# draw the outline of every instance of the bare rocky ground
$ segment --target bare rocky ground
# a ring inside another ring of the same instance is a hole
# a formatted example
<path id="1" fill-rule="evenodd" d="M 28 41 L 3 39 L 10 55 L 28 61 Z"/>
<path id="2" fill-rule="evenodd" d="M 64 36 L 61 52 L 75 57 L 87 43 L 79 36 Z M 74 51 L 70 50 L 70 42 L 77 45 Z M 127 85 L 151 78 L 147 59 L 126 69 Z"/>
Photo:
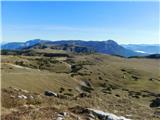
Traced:
<path id="1" fill-rule="evenodd" d="M 158 107 L 156 111 L 146 106 L 141 106 L 135 103 L 128 99 L 119 99 L 115 97 L 111 97 L 114 99 L 110 100 L 112 99 L 107 100 L 107 98 L 112 96 L 108 96 L 110 95 L 104 95 L 105 99 L 105 100 L 102 99 L 97 96 L 95 96 L 95 92 L 93 95 L 87 96 L 86 95 L 80 96 L 70 97 L 63 95 L 52 96 L 48 96 L 41 94 L 28 92 L 27 90 L 20 89 L 10 87 L 10 88 L 6 89 L 2 89 L 2 112 L 1 119 L 4 120 L 127 120 L 131 119 L 136 120 L 156 120 L 160 119 L 158 109 Z M 106 114 L 111 113 L 117 116 L 124 116 L 125 118 L 121 117 L 121 119 L 117 117 L 114 118 L 112 115 L 103 116 L 102 112 L 106 112 Z M 104 108 L 103 110 L 94 106 L 102 106 L 99 104 L 105 104 Z M 100 112 L 96 113 L 88 109 L 97 110 L 101 111 Z M 114 119 L 109 119 L 109 116 Z M 129 119 L 124 119 L 127 118 Z"/>

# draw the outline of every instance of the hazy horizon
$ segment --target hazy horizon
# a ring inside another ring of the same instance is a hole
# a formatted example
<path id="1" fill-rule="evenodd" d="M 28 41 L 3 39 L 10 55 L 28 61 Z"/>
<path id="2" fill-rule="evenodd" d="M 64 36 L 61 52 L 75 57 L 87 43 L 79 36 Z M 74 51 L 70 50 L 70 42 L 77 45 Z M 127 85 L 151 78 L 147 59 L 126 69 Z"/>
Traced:
<path id="1" fill-rule="evenodd" d="M 85 42 L 92 41 L 100 41 L 98 42 L 105 41 L 112 40 L 116 42 L 121 45 L 130 45 L 128 44 L 133 45 L 131 44 L 136 45 L 160 45 L 160 43 L 154 43 L 156 44 L 148 43 L 118 43 L 116 40 L 110 39 L 106 40 L 79 40 L 82 41 L 87 41 Z M 57 40 L 51 40 L 41 39 L 37 38 L 39 39 L 34 38 L 36 39 L 25 40 L 21 41 L 10 41 L 12 42 L 1 41 L 2 46 L 4 44 L 10 43 L 14 42 L 12 43 L 16 42 L 14 43 L 19 42 L 17 43 L 23 42 L 21 43 L 34 40 L 40 40 L 51 41 L 55 42 L 53 41 L 71 41 L 68 39 L 63 39 L 59 40 L 61 39 Z M 75 39 L 76 40 L 71 39 L 74 41 L 78 41 L 78 38 L 77 40 Z"/>
<path id="2" fill-rule="evenodd" d="M 114 2 L 109 1 L 107 2 L 79 2 L 62 2 L 64 1 L 58 2 L 54 1 L 38 2 L 32 1 L 28 2 L 8 1 L 2 1 L 2 42 L 8 43 L 9 42 L 22 42 L 36 38 L 47 40 L 94 40 L 92 41 L 98 40 L 98 41 L 111 39 L 115 41 L 120 44 L 159 44 L 159 6 L 158 1 L 148 2 L 126 2 Z"/>

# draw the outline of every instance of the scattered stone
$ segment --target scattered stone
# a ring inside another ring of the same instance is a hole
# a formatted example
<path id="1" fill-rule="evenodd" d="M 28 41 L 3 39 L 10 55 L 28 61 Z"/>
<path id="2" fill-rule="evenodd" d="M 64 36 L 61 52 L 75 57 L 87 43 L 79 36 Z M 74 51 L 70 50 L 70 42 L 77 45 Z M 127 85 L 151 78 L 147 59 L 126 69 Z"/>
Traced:
<path id="1" fill-rule="evenodd" d="M 106 94 L 112 94 L 112 92 L 110 91 L 106 91 L 106 89 L 102 89 L 102 92 Z"/>
<path id="2" fill-rule="evenodd" d="M 66 90 L 62 87 L 61 87 L 59 92 L 61 93 L 65 91 Z"/>
<path id="3" fill-rule="evenodd" d="M 124 91 L 130 91 L 128 89 L 124 88 L 121 89 Z"/>
<path id="4" fill-rule="evenodd" d="M 91 93 L 94 89 L 92 87 L 82 86 L 81 85 L 81 90 L 85 92 Z"/>
<path id="5" fill-rule="evenodd" d="M 155 111 L 154 114 L 155 116 L 160 117 L 160 111 Z"/>
<path id="6" fill-rule="evenodd" d="M 23 105 L 23 107 L 27 108 L 29 106 L 27 105 Z"/>
<path id="7" fill-rule="evenodd" d="M 150 82 L 151 81 L 155 80 L 153 78 L 149 78 Z"/>
<path id="8" fill-rule="evenodd" d="M 119 97 L 121 96 L 117 94 L 114 96 Z"/>
<path id="9" fill-rule="evenodd" d="M 141 92 L 129 91 L 128 92 L 129 94 L 128 95 L 134 98 L 140 99 L 138 98 L 140 98 L 141 95 L 142 97 L 142 93 Z"/>
<path id="10" fill-rule="evenodd" d="M 86 80 L 84 81 L 82 81 L 81 84 L 82 86 L 91 87 L 92 87 L 92 85 L 90 81 Z"/>
<path id="11" fill-rule="evenodd" d="M 143 94 L 142 97 L 149 97 L 149 95 Z"/>
<path id="12" fill-rule="evenodd" d="M 132 119 L 128 119 L 122 116 L 117 116 L 111 113 L 107 113 L 102 111 L 89 108 L 86 109 L 91 112 L 92 112 L 92 114 L 96 116 L 101 120 L 130 120 Z"/>
<path id="13" fill-rule="evenodd" d="M 75 95 L 71 93 L 64 93 L 63 95 L 71 97 Z"/>
<path id="14" fill-rule="evenodd" d="M 126 117 L 133 117 L 131 116 L 133 115 L 130 114 L 126 115 Z"/>
<path id="15" fill-rule="evenodd" d="M 68 89 L 69 92 L 72 92 L 72 89 Z"/>
<path id="16" fill-rule="evenodd" d="M 94 118 L 88 117 L 87 116 L 86 120 L 96 120 Z"/>
<path id="17" fill-rule="evenodd" d="M 27 106 L 32 109 L 36 107 L 35 106 L 31 104 Z"/>
<path id="18" fill-rule="evenodd" d="M 19 89 L 17 88 L 12 88 L 16 91 L 19 91 Z"/>
<path id="19" fill-rule="evenodd" d="M 160 107 L 160 98 L 155 98 L 157 99 L 152 100 L 152 104 L 151 102 L 150 107 Z"/>
<path id="20" fill-rule="evenodd" d="M 79 94 L 78 97 L 82 98 L 86 97 L 90 97 L 90 95 L 86 93 L 83 92 Z"/>
<path id="21" fill-rule="evenodd" d="M 65 118 L 66 115 L 67 117 L 67 113 L 65 112 L 61 112 L 57 115 L 57 119 L 55 120 L 64 120 Z"/>
<path id="22" fill-rule="evenodd" d="M 90 112 L 88 116 L 91 118 L 95 118 L 95 116 L 91 113 Z"/>
<path id="23" fill-rule="evenodd" d="M 98 77 L 99 80 L 102 80 L 102 77 Z"/>
<path id="24" fill-rule="evenodd" d="M 25 93 L 29 93 L 29 91 L 22 89 L 19 90 Z"/>
<path id="25" fill-rule="evenodd" d="M 59 113 L 59 114 L 63 116 L 67 116 L 67 112 L 63 112 Z"/>
<path id="26" fill-rule="evenodd" d="M 137 95 L 133 96 L 138 99 L 141 97 Z"/>
<path id="27" fill-rule="evenodd" d="M 58 114 L 58 117 L 64 117 L 62 114 Z"/>
<path id="28" fill-rule="evenodd" d="M 78 115 L 76 120 L 81 120 L 79 116 Z"/>
<path id="29" fill-rule="evenodd" d="M 155 78 L 149 78 L 150 81 L 160 81 L 159 79 Z"/>
<path id="30" fill-rule="evenodd" d="M 101 90 L 103 93 L 112 94 L 111 91 L 112 93 L 112 89 L 113 88 L 109 87 Z"/>
<path id="31" fill-rule="evenodd" d="M 136 76 L 132 76 L 134 75 L 130 76 L 135 80 L 136 80 L 140 79 Z"/>
<path id="32" fill-rule="evenodd" d="M 70 108 L 69 109 L 70 111 L 76 114 L 81 114 L 88 113 L 88 110 L 87 109 L 77 105 L 77 106 Z"/>
<path id="33" fill-rule="evenodd" d="M 11 98 L 15 98 L 15 96 L 13 95 L 10 96 Z"/>
<path id="34" fill-rule="evenodd" d="M 55 120 L 64 120 L 64 118 L 62 117 L 57 117 L 57 119 Z"/>
<path id="35" fill-rule="evenodd" d="M 28 97 L 31 99 L 35 98 L 31 95 Z"/>
<path id="36" fill-rule="evenodd" d="M 121 71 L 125 72 L 126 70 L 125 69 L 121 69 Z"/>
<path id="37" fill-rule="evenodd" d="M 125 79 L 126 79 L 126 76 L 124 74 L 122 78 Z"/>
<path id="38" fill-rule="evenodd" d="M 43 93 L 47 96 L 52 96 L 57 97 L 57 93 L 50 91 L 46 91 Z"/>
<path id="39" fill-rule="evenodd" d="M 60 94 L 59 93 L 57 97 L 60 99 L 69 99 L 69 96 L 64 95 Z"/>
<path id="40" fill-rule="evenodd" d="M 27 99 L 27 96 L 23 95 L 19 95 L 18 98 L 23 99 Z"/>

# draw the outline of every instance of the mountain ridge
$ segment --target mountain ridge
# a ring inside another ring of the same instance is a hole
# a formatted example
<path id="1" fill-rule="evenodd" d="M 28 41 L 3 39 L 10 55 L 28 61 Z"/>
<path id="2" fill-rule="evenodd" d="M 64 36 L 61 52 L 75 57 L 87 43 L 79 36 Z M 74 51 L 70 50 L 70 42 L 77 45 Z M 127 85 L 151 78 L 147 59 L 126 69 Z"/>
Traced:
<path id="1" fill-rule="evenodd" d="M 37 44 L 43 44 L 41 43 L 45 44 L 58 45 L 62 45 L 66 44 L 71 45 L 76 45 L 84 47 L 89 47 L 95 49 L 96 52 L 105 54 L 116 55 L 127 57 L 134 56 L 139 56 L 144 55 L 144 54 L 132 51 L 132 50 L 127 49 L 120 45 L 116 42 L 114 40 L 98 41 L 91 41 L 75 40 L 66 40 L 52 41 L 48 40 L 34 39 L 35 40 L 31 40 L 24 42 L 16 43 L 14 42 L 3 45 L 2 45 L 1 49 L 12 50 L 19 50 L 29 47 L 31 47 Z"/>

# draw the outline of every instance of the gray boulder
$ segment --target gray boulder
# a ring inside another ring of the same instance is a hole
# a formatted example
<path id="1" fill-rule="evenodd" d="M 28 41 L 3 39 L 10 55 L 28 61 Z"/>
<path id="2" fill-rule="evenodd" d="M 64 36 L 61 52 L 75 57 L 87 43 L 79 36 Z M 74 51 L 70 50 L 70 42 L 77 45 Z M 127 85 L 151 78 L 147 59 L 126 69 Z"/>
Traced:
<path id="1" fill-rule="evenodd" d="M 89 108 L 87 108 L 88 111 L 92 113 L 92 114 L 96 116 L 101 120 L 130 120 L 132 119 L 128 119 L 122 116 L 117 116 L 111 113 L 104 112 L 102 111 Z"/>
<path id="2" fill-rule="evenodd" d="M 152 100 L 152 104 L 151 102 L 150 107 L 160 107 L 160 98 L 155 98 L 157 99 Z"/>
<path id="3" fill-rule="evenodd" d="M 52 96 L 57 97 L 58 96 L 57 93 L 56 93 L 52 91 L 46 91 L 45 90 L 44 95 L 48 96 Z"/>

